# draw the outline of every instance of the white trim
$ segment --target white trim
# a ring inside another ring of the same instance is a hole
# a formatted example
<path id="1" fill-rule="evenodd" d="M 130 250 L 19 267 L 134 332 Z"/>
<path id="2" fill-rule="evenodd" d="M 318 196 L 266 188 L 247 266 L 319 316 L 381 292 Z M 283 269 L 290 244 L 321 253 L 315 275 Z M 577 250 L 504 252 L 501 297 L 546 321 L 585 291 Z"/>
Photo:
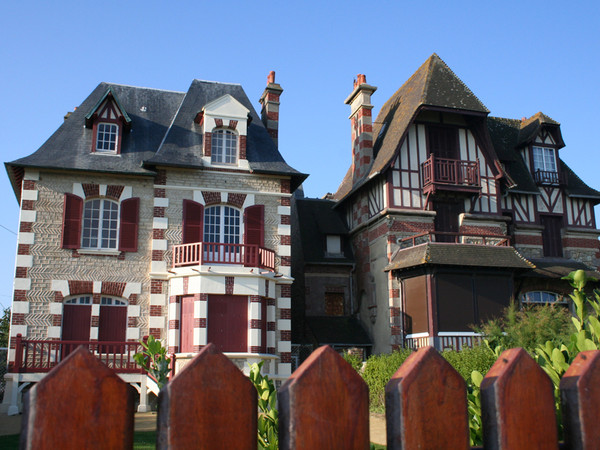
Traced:
<path id="1" fill-rule="evenodd" d="M 154 198 L 154 206 L 157 207 L 168 207 L 169 205 L 169 198 L 155 197 Z"/>
<path id="2" fill-rule="evenodd" d="M 163 316 L 149 316 L 148 324 L 149 328 L 153 328 L 164 329 L 165 327 L 165 317 Z"/>
<path id="3" fill-rule="evenodd" d="M 227 189 L 226 193 L 241 193 L 251 195 L 251 194 L 266 195 L 270 195 L 280 197 L 290 197 L 294 194 L 277 192 L 242 189 Z M 161 189 L 165 189 L 201 191 L 216 191 L 214 186 L 207 187 L 205 186 L 195 186 L 197 187 L 174 185 L 154 185 L 155 188 Z M 225 176 L 239 176 L 241 175 L 248 176 L 251 175 L 245 172 L 241 174 L 226 172 L 227 173 L 219 172 Z M 268 176 L 271 178 L 277 178 L 281 179 L 283 177 L 278 177 Z M 252 176 L 256 178 L 256 174 Z M 221 191 L 219 188 L 217 191 Z"/>
<path id="4" fill-rule="evenodd" d="M 167 249 L 167 240 L 165 239 L 153 239 L 152 242 L 152 250 L 161 250 L 166 251 Z"/>
<path id="5" fill-rule="evenodd" d="M 123 292 L 123 298 L 128 299 L 131 294 L 141 294 L 141 283 L 139 282 L 127 282 L 125 288 Z"/>
<path id="6" fill-rule="evenodd" d="M 155 229 L 168 229 L 168 218 L 164 217 L 154 217 L 153 219 L 153 223 L 152 228 Z"/>
<path id="7" fill-rule="evenodd" d="M 418 333 L 408 334 L 406 335 L 406 339 L 415 339 L 420 338 L 429 337 L 429 332 L 420 332 L 422 333 Z"/>
<path id="8" fill-rule="evenodd" d="M 482 336 L 482 334 L 474 332 L 438 332 L 438 336 L 441 337 L 477 337 Z"/>
<path id="9" fill-rule="evenodd" d="M 21 244 L 33 244 L 34 242 L 35 237 L 35 233 L 31 232 L 19 232 L 18 235 L 18 243 Z"/>
<path id="10" fill-rule="evenodd" d="M 22 192 L 22 200 L 30 200 L 37 201 L 38 199 L 38 191 L 36 190 L 25 190 L 25 188 Z"/>
<path id="11" fill-rule="evenodd" d="M 15 277 L 13 286 L 15 290 L 26 290 L 26 291 L 30 290 L 31 286 L 31 279 L 27 278 L 16 278 Z"/>
<path id="12" fill-rule="evenodd" d="M 33 210 L 21 210 L 20 215 L 20 222 L 35 223 L 37 218 L 37 211 Z"/>
<path id="13" fill-rule="evenodd" d="M 80 249 L 76 249 L 78 254 L 83 255 L 93 255 L 112 256 L 116 256 L 120 255 L 121 252 L 118 250 L 95 249 L 88 248 L 78 248 Z"/>
<path id="14" fill-rule="evenodd" d="M 39 171 L 38 171 L 27 169 L 25 172 L 23 179 L 26 180 L 31 180 L 35 181 L 39 180 Z"/>
<path id="15" fill-rule="evenodd" d="M 167 301 L 166 303 L 167 298 L 166 294 L 150 294 L 150 305 L 152 306 L 157 305 L 162 306 L 166 305 Z"/>

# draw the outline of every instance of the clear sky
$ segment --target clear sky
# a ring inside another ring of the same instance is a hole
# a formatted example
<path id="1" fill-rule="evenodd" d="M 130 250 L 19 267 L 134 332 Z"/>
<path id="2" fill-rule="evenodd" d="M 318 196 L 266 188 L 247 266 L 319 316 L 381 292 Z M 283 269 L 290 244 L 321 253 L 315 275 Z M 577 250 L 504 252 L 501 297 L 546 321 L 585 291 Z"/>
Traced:
<path id="1" fill-rule="evenodd" d="M 349 107 L 344 104 L 357 73 L 365 73 L 368 83 L 379 87 L 372 99 L 375 115 L 383 104 L 433 52 L 437 53 L 490 110 L 491 115 L 519 119 L 542 111 L 560 123 L 566 145 L 561 156 L 588 185 L 600 190 L 600 144 L 595 110 L 600 103 L 599 75 L 600 35 L 600 2 L 592 0 L 574 2 L 554 1 L 312 1 L 151 1 L 3 1 L 0 11 L 0 156 L 5 163 L 34 152 L 60 125 L 66 112 L 73 110 L 102 81 L 185 92 L 194 78 L 241 84 L 257 110 L 269 70 L 276 70 L 276 80 L 283 88 L 280 112 L 280 151 L 291 166 L 310 175 L 304 186 L 306 195 L 314 198 L 336 190 L 351 161 Z M 2 216 L 0 222 L 0 305 L 10 306 L 19 208 L 5 172 L 0 178 Z"/>

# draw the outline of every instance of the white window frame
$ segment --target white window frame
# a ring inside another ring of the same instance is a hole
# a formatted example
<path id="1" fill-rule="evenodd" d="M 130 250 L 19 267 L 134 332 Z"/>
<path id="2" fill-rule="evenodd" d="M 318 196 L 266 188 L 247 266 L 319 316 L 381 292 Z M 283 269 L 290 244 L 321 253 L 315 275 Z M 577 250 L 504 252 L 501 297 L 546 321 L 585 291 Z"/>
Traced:
<path id="1" fill-rule="evenodd" d="M 233 131 L 228 129 L 221 128 L 213 130 L 211 137 L 211 163 L 216 164 L 237 165 L 238 161 L 238 135 Z"/>
<path id="2" fill-rule="evenodd" d="M 326 235 L 326 256 L 342 256 L 342 240 L 340 235 Z"/>
<path id="3" fill-rule="evenodd" d="M 119 224 L 120 203 L 118 202 L 104 198 L 95 198 L 86 201 L 83 206 L 83 215 L 81 225 L 81 248 L 84 250 L 118 250 Z M 106 209 L 109 204 L 111 209 Z M 96 217 L 95 211 L 97 211 L 97 217 Z M 97 203 L 98 207 L 94 208 Z"/>
<path id="4" fill-rule="evenodd" d="M 532 150 L 533 152 L 533 157 L 534 171 L 540 170 L 547 172 L 557 172 L 556 153 L 554 148 L 545 147 L 537 146 L 533 146 Z"/>
<path id="5" fill-rule="evenodd" d="M 118 147 L 119 129 L 119 125 L 111 122 L 99 122 L 97 125 L 96 136 L 95 151 L 99 153 L 117 153 Z"/>
<path id="6" fill-rule="evenodd" d="M 102 296 L 100 301 L 100 305 L 103 306 L 125 307 L 127 306 L 127 302 L 124 300 L 118 298 L 105 296 Z"/>
<path id="7" fill-rule="evenodd" d="M 204 223 L 203 238 L 205 243 L 214 243 L 237 244 L 241 244 L 242 216 L 241 211 L 228 205 L 215 205 L 206 208 L 204 215 Z"/>
<path id="8" fill-rule="evenodd" d="M 83 295 L 64 300 L 64 303 L 67 304 L 88 305 L 90 305 L 93 303 L 91 295 Z"/>

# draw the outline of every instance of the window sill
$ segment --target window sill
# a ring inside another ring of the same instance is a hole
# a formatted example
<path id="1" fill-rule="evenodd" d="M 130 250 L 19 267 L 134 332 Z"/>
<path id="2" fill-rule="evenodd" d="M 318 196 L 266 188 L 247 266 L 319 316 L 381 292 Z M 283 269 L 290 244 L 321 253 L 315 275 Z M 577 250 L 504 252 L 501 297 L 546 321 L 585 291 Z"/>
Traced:
<path id="1" fill-rule="evenodd" d="M 80 249 L 77 249 L 77 252 L 82 255 L 96 255 L 115 256 L 119 256 L 121 252 L 118 250 L 114 250 L 92 249 Z"/>

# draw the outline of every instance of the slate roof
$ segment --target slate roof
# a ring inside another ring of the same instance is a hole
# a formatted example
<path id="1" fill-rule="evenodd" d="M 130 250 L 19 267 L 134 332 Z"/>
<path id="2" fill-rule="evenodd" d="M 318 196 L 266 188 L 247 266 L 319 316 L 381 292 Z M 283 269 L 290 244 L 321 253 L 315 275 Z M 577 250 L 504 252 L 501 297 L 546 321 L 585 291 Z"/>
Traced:
<path id="1" fill-rule="evenodd" d="M 528 277 L 557 278 L 561 278 L 576 270 L 584 270 L 588 276 L 600 279 L 600 273 L 594 268 L 588 266 L 582 262 L 570 259 L 560 258 L 548 258 L 543 258 L 531 259 L 531 261 L 536 267 L 532 272 L 528 273 Z"/>
<path id="2" fill-rule="evenodd" d="M 374 158 L 371 168 L 362 182 L 366 181 L 381 171 L 391 163 L 399 144 L 404 136 L 408 127 L 422 106 L 433 106 L 486 114 L 490 112 L 464 83 L 459 79 L 438 55 L 434 53 L 425 62 L 383 106 L 373 124 L 374 150 Z M 342 199 L 359 186 L 361 181 L 353 188 L 352 172 L 351 167 L 335 194 L 336 199 Z"/>
<path id="3" fill-rule="evenodd" d="M 332 209 L 336 202 L 323 199 L 296 199 L 296 210 L 298 218 L 301 245 L 305 263 L 310 264 L 328 263 L 349 264 L 353 263 L 353 256 L 349 239 L 344 239 L 348 234 L 348 228 L 340 216 L 337 210 Z M 325 255 L 326 251 L 326 235 L 337 235 L 342 236 L 343 256 L 337 257 L 330 257 Z"/>
<path id="4" fill-rule="evenodd" d="M 128 86 L 101 82 L 47 141 L 35 153 L 5 164 L 17 198 L 20 194 L 19 170 L 25 167 L 102 172 L 133 175 L 153 175 L 155 166 L 167 166 L 201 168 L 200 149 L 201 136 L 194 122 L 195 117 L 205 104 L 226 94 L 230 94 L 251 111 L 252 121 L 248 128 L 247 145 L 247 158 L 252 172 L 286 175 L 292 177 L 292 191 L 308 176 L 287 165 L 240 85 L 194 80 L 187 93 Z M 84 127 L 86 118 L 98 105 L 108 92 L 112 92 L 119 106 L 126 113 L 131 129 L 123 134 L 120 155 L 105 155 L 91 152 L 93 129 Z"/>
<path id="5" fill-rule="evenodd" d="M 495 246 L 430 242 L 398 251 L 394 256 L 391 263 L 385 269 L 386 271 L 404 269 L 427 265 L 459 266 L 522 269 L 533 269 L 534 265 L 519 254 L 512 246 Z"/>
<path id="6" fill-rule="evenodd" d="M 335 345 L 358 346 L 371 346 L 372 343 L 367 333 L 359 321 L 359 320 L 353 317 L 341 316 L 326 316 L 322 317 L 306 317 L 306 321 L 309 333 L 319 345 Z"/>

